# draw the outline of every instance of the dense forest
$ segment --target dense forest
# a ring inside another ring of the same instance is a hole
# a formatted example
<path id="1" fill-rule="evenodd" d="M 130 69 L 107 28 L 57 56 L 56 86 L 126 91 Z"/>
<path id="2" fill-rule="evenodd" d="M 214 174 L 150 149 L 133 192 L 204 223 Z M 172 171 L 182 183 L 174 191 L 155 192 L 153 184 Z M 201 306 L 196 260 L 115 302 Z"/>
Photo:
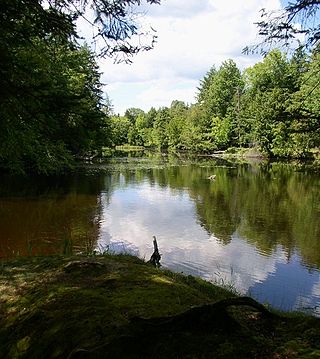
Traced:
<path id="1" fill-rule="evenodd" d="M 113 116 L 111 120 L 112 140 L 115 145 L 130 144 L 162 149 L 187 150 L 207 152 L 235 147 L 256 147 L 268 157 L 291 157 L 300 158 L 310 156 L 312 150 L 320 146 L 320 55 L 318 49 L 307 55 L 299 48 L 290 58 L 275 48 L 262 61 L 241 72 L 233 60 L 227 60 L 217 69 L 214 65 L 199 83 L 196 103 L 190 105 L 180 101 L 172 101 L 170 108 L 164 107 L 157 109 L 151 108 L 147 113 L 137 108 L 128 109 L 123 116 Z"/>
<path id="2" fill-rule="evenodd" d="M 93 55 L 87 46 L 79 46 L 76 42 L 71 21 L 67 16 L 64 17 L 51 9 L 45 11 L 34 2 L 34 6 L 27 6 L 22 1 L 2 1 L 0 24 L 0 86 L 1 90 L 0 97 L 1 104 L 0 113 L 0 168 L 13 172 L 35 172 L 47 174 L 59 172 L 72 165 L 74 156 L 90 150 L 93 146 L 102 145 L 105 141 L 104 133 L 105 129 L 100 75 Z"/>
<path id="3" fill-rule="evenodd" d="M 130 16 L 132 5 L 141 5 L 139 0 L 108 1 L 104 0 L 87 1 L 73 0 L 56 1 L 28 0 L 2 0 L 0 7 L 0 166 L 1 172 L 55 174 L 73 168 L 77 158 L 82 158 L 91 153 L 100 154 L 103 148 L 126 144 L 164 149 L 208 152 L 231 147 L 256 147 L 269 157 L 306 157 L 320 145 L 320 70 L 318 25 L 308 35 L 308 45 L 297 50 L 290 58 L 278 50 L 272 50 L 260 63 L 242 72 L 232 60 L 227 60 L 218 68 L 212 67 L 200 82 L 195 104 L 187 104 L 174 100 L 169 108 L 150 109 L 147 113 L 137 108 L 128 109 L 123 117 L 112 113 L 110 104 L 103 92 L 96 56 L 114 56 L 116 61 L 131 61 L 130 57 L 140 51 L 152 49 L 154 38 L 151 33 L 150 43 L 137 47 L 131 40 L 142 31 Z M 97 37 L 105 41 L 98 55 L 78 37 L 76 22 L 85 12 L 89 6 L 95 11 L 94 25 L 97 29 Z M 304 2 L 300 0 L 293 6 L 288 6 L 286 13 L 317 9 L 318 1 Z M 261 22 L 262 32 L 270 31 L 270 39 L 279 38 L 279 33 L 272 33 L 280 27 L 275 23 L 266 29 Z M 146 0 L 150 4 L 159 4 L 160 0 Z M 282 20 L 290 25 L 291 18 Z"/>
<path id="4" fill-rule="evenodd" d="M 127 0 L 115 1 L 97 0 L 93 1 L 83 0 L 2 0 L 0 4 L 0 171 L 15 173 L 37 173 L 49 175 L 62 172 L 73 167 L 75 159 L 111 143 L 108 112 L 108 108 L 105 104 L 96 56 L 112 56 L 118 61 L 129 61 L 132 54 L 151 48 L 145 45 L 138 47 L 129 41 L 139 34 L 140 29 L 128 15 L 130 5 L 139 4 L 140 0 Z M 94 54 L 77 33 L 77 20 L 85 14 L 89 7 L 94 14 L 92 22 L 97 33 L 95 37 L 101 39 L 103 44 L 99 53 Z M 151 4 L 160 2 L 157 0 L 146 0 Z"/>

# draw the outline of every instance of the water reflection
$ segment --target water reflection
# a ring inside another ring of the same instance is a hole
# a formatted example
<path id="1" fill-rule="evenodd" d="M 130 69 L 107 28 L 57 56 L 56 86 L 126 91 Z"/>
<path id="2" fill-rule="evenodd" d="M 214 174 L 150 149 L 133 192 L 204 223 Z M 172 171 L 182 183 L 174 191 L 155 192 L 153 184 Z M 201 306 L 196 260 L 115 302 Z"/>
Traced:
<path id="1" fill-rule="evenodd" d="M 3 178 L 0 193 L 0 257 L 7 257 L 21 255 L 53 254 L 66 252 L 70 245 L 83 248 L 85 244 L 95 242 L 98 235 L 101 214 L 100 193 L 104 185 L 102 178 L 82 176 L 76 176 L 69 178 L 45 179 Z"/>
<path id="2" fill-rule="evenodd" d="M 151 235 L 160 233 L 157 238 L 162 256 L 162 264 L 176 271 L 199 276 L 208 280 L 215 281 L 219 283 L 230 284 L 243 294 L 249 293 L 260 300 L 270 303 L 282 309 L 312 308 L 318 304 L 320 297 L 314 288 L 318 288 L 320 279 L 318 271 L 311 272 L 300 263 L 301 257 L 295 254 L 288 259 L 287 250 L 278 244 L 271 253 L 259 250 L 254 244 L 249 242 L 236 232 L 232 234 L 228 245 L 213 235 L 209 235 L 207 231 L 193 219 L 196 206 L 186 192 L 173 194 L 169 189 L 163 189 L 156 187 L 150 188 L 146 183 L 138 187 L 132 188 L 128 187 L 128 196 L 124 190 L 114 192 L 111 203 L 103 209 L 103 221 L 101 225 L 100 244 L 106 243 L 106 234 L 110 248 L 116 251 L 131 250 L 148 259 L 148 255 L 152 253 Z M 301 298 L 309 298 L 307 302 Z"/>
<path id="3" fill-rule="evenodd" d="M 110 203 L 103 206 L 103 218 L 99 240 L 100 246 L 107 242 L 110 248 L 116 243 L 115 251 L 122 250 L 128 245 L 128 249 L 146 258 L 152 253 L 152 236 L 157 234 L 163 264 L 177 271 L 197 275 L 209 280 L 232 284 L 241 294 L 249 293 L 260 300 L 270 303 L 282 309 L 312 308 L 319 305 L 319 261 L 320 251 L 318 218 L 319 214 L 319 179 L 314 176 L 292 171 L 285 165 L 252 166 L 228 167 L 224 166 L 214 167 L 206 162 L 182 166 L 131 172 L 122 171 L 120 180 L 121 188 L 114 190 Z M 217 176 L 216 182 L 207 181 L 208 174 L 213 171 Z"/>
<path id="4" fill-rule="evenodd" d="M 74 176 L 68 178 L 24 183 L 10 179 L 0 188 L 0 256 L 7 256 L 14 253 L 30 254 L 26 243 L 32 241 L 32 253 L 60 253 L 65 239 L 71 239 L 78 249 L 90 242 L 93 247 L 101 251 L 108 250 L 118 252 L 127 251 L 148 259 L 153 251 L 152 236 L 157 235 L 163 265 L 177 271 L 200 276 L 206 279 L 223 283 L 231 283 L 241 294 L 249 293 L 258 299 L 283 309 L 310 308 L 318 306 L 315 312 L 319 314 L 320 292 L 320 227 L 318 219 L 320 214 L 320 178 L 312 173 L 294 171 L 291 166 L 276 163 L 246 164 L 236 164 L 213 159 L 185 160 L 160 156 L 151 160 L 139 159 L 112 160 L 104 166 L 105 174 Z M 206 179 L 213 174 L 217 175 L 215 182 Z"/>

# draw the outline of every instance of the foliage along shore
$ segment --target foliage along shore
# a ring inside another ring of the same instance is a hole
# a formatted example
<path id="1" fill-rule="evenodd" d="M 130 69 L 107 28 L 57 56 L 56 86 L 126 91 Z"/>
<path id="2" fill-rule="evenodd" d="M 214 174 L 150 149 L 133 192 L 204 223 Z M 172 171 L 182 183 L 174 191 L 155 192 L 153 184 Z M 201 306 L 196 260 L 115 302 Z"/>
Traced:
<path id="1" fill-rule="evenodd" d="M 232 305 L 225 308 L 225 303 L 242 300 L 230 291 L 196 278 L 154 268 L 138 258 L 126 255 L 104 255 L 89 257 L 80 256 L 34 257 L 18 258 L 0 263 L 0 357 L 13 358 L 204 358 L 318 358 L 320 354 L 320 319 L 301 315 L 276 314 L 256 305 Z"/>
<path id="2" fill-rule="evenodd" d="M 227 149 L 231 147 L 250 149 L 255 146 L 266 158 L 305 159 L 315 159 L 320 147 L 319 118 L 320 114 L 319 99 L 320 94 L 319 47 L 314 48 L 310 53 L 296 52 L 290 58 L 279 50 L 273 50 L 260 62 L 242 71 L 232 59 L 224 61 L 218 69 L 214 65 L 200 81 L 195 104 L 188 104 L 174 99 L 169 107 L 152 108 L 146 112 L 138 108 L 128 108 L 123 116 L 114 113 L 111 102 L 104 93 L 96 58 L 88 46 L 80 46 L 70 41 L 52 46 L 50 42 L 37 39 L 36 44 L 21 44 L 13 53 L 11 61 L 16 64 L 16 69 L 5 73 L 13 88 L 3 85 L 5 96 L 0 99 L 0 151 L 0 172 L 26 174 L 59 175 L 74 169 L 77 159 L 89 159 L 110 154 L 110 150 L 119 146 L 138 149 L 145 148 L 173 151 L 190 151 L 194 153 L 206 154 Z"/>

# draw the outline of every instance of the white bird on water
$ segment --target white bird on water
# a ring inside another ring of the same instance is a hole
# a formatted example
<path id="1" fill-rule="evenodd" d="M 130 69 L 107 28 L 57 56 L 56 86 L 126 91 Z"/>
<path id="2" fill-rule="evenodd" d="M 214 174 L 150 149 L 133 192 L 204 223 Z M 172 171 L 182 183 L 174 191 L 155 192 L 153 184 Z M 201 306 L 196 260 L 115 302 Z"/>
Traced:
<path id="1" fill-rule="evenodd" d="M 216 175 L 212 175 L 207 178 L 210 180 L 215 180 L 216 179 Z"/>

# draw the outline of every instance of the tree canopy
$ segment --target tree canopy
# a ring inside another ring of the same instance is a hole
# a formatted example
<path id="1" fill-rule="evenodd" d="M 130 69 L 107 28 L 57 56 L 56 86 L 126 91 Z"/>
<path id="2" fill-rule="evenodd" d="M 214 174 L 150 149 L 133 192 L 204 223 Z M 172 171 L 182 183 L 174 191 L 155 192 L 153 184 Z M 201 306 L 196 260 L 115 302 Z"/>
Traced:
<path id="1" fill-rule="evenodd" d="M 141 0 L 26 0 L 3 0 L 0 5 L 1 27 L 3 31 L 1 35 L 1 42 L 6 42 L 13 35 L 16 42 L 19 36 L 21 40 L 29 40 L 36 35 L 43 39 L 49 34 L 63 38 L 69 38 L 77 39 L 76 21 L 81 17 L 90 24 L 95 30 L 94 40 L 103 39 L 103 44 L 100 50 L 100 56 L 116 56 L 125 55 L 121 58 L 127 61 L 127 57 L 143 50 L 147 50 L 151 49 L 156 38 L 154 30 L 150 29 L 142 28 L 138 20 L 136 7 L 141 6 Z M 160 0 L 145 0 L 150 4 L 160 4 Z M 147 37 L 151 37 L 149 42 L 142 43 L 141 36 Z M 135 37 L 139 37 L 139 44 L 133 41 Z"/>
<path id="2" fill-rule="evenodd" d="M 100 150 L 102 145 L 109 145 L 112 136 L 109 117 L 102 91 L 99 72 L 95 57 L 89 47 L 80 43 L 75 22 L 81 17 L 85 18 L 89 8 L 94 12 L 94 18 L 92 24 L 97 30 L 96 38 L 100 38 L 105 42 L 100 52 L 100 56 L 115 56 L 116 60 L 120 61 L 118 54 L 122 53 L 124 61 L 137 52 L 150 49 L 152 45 L 136 45 L 133 38 L 142 34 L 142 30 L 136 20 L 133 5 L 140 5 L 140 0 L 119 0 L 115 1 L 99 0 L 2 0 L 0 6 L 0 170 L 22 173 L 36 172 L 46 174 L 59 173 L 72 166 L 76 156 L 82 156 L 89 152 Z M 146 0 L 151 4 L 158 4 L 160 0 Z"/>
<path id="3" fill-rule="evenodd" d="M 290 58 L 279 50 L 273 50 L 260 62 L 241 72 L 233 60 L 224 61 L 219 68 L 211 67 L 199 84 L 196 104 L 188 105 L 180 101 L 172 101 L 171 106 L 151 110 L 146 113 L 138 109 L 129 109 L 121 119 L 126 122 L 130 129 L 124 128 L 125 133 L 135 133 L 140 135 L 125 138 L 130 145 L 141 145 L 174 150 L 187 150 L 206 152 L 226 149 L 230 147 L 256 147 L 269 157 L 301 158 L 309 156 L 312 151 L 320 145 L 320 113 L 319 102 L 320 64 L 318 50 L 308 55 L 300 49 Z M 120 138 L 125 139 L 118 133 L 115 143 L 122 144 Z M 132 113 L 138 114 L 135 121 L 132 120 Z"/>

